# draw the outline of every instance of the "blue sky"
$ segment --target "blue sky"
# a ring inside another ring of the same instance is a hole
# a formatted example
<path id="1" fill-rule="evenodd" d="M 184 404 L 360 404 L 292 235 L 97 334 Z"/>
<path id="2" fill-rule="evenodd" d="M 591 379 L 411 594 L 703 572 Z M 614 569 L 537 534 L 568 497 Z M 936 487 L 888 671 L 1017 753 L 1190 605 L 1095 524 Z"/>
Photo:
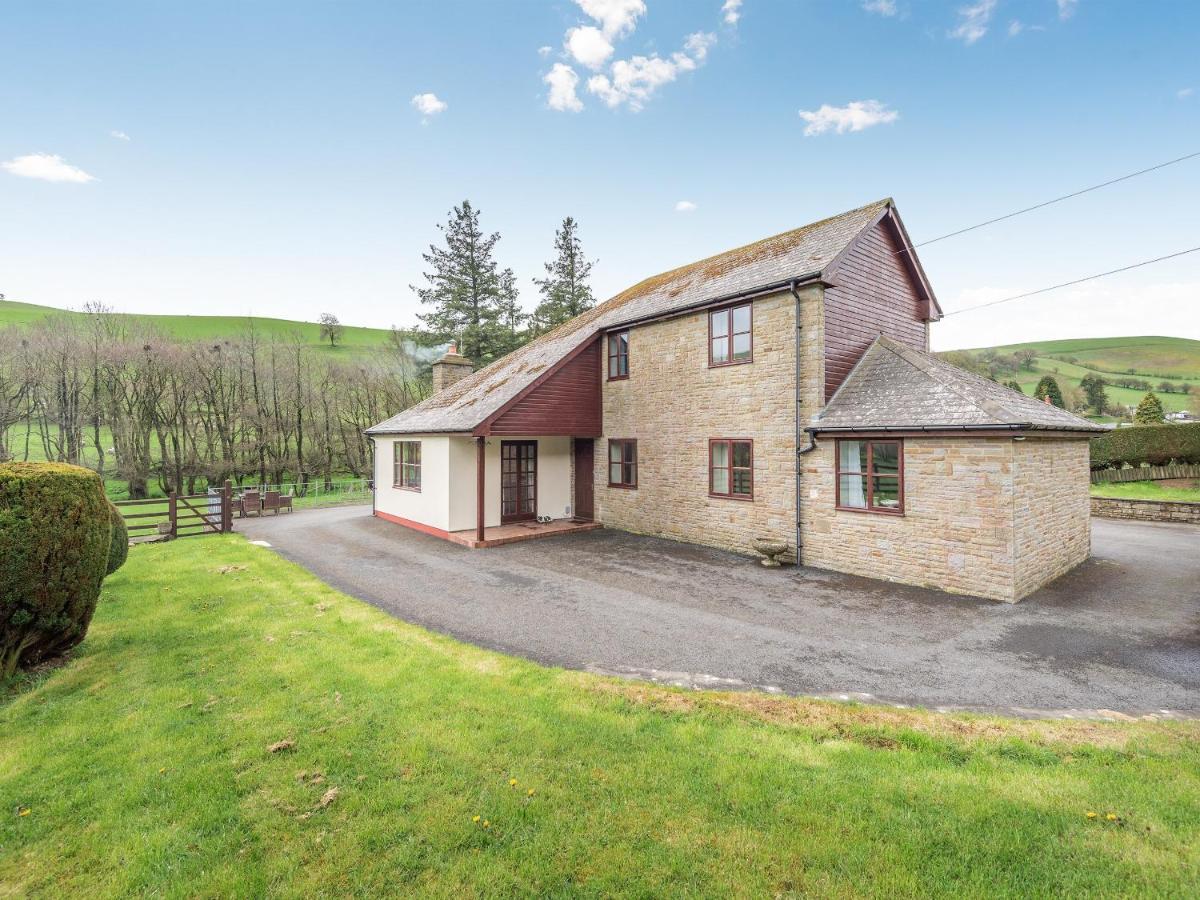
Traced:
<path id="1" fill-rule="evenodd" d="M 10 298 L 65 307 L 98 299 L 124 311 L 264 315 L 311 319 L 326 310 L 355 325 L 414 324 L 423 251 L 452 205 L 467 197 L 482 210 L 485 228 L 502 232 L 498 260 L 517 271 L 529 307 L 559 220 L 576 216 L 601 298 L 645 276 L 890 195 L 916 241 L 1200 149 L 1200 5 L 1186 2 L 1128 3 L 1099 0 L 966 0 L 960 3 L 815 0 L 725 2 L 712 0 L 515 0 L 511 2 L 9 2 L 1 9 L 6 75 L 0 85 L 0 290 Z M 946 311 L 1199 245 L 1200 158 L 920 251 Z M 1040 338 L 1153 332 L 1200 338 L 1199 253 L 1140 271 L 946 320 L 933 331 L 937 349 Z"/>

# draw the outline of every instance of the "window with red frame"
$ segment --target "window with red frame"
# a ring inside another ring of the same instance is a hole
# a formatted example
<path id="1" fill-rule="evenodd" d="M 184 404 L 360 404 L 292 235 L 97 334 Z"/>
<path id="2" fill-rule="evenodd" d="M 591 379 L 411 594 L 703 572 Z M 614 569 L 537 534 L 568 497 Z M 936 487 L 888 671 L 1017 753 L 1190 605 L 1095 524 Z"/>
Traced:
<path id="1" fill-rule="evenodd" d="M 838 440 L 837 444 L 836 487 L 837 495 L 836 506 L 843 509 L 902 515 L 904 507 L 902 442 L 898 440 Z"/>
<path id="2" fill-rule="evenodd" d="M 394 453 L 394 487 L 417 491 L 421 491 L 421 441 L 397 441 L 393 443 Z"/>
<path id="3" fill-rule="evenodd" d="M 752 341 L 752 307 L 749 303 L 709 312 L 709 335 L 710 345 L 709 362 L 710 366 L 720 366 L 751 362 L 753 350 Z"/>
<path id="4" fill-rule="evenodd" d="M 753 441 L 744 439 L 711 439 L 709 446 L 709 495 L 736 499 L 753 499 Z"/>
<path id="5" fill-rule="evenodd" d="M 609 439 L 609 485 L 613 487 L 637 488 L 637 441 L 632 439 Z"/>
<path id="6" fill-rule="evenodd" d="M 625 331 L 608 335 L 608 379 L 613 380 L 627 378 L 629 374 L 629 331 Z"/>

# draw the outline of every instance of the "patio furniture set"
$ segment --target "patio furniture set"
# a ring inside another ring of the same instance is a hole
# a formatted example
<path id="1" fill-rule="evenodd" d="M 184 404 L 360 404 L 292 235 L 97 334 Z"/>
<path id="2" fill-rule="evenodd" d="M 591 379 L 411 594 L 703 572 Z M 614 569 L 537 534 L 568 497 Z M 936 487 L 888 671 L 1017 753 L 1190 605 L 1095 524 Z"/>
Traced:
<path id="1" fill-rule="evenodd" d="M 293 496 L 289 494 L 282 494 L 278 491 L 270 491 L 246 490 L 238 497 L 234 499 L 233 506 L 240 518 L 252 515 L 259 516 L 269 511 L 277 515 L 280 510 L 285 510 L 290 513 L 293 509 Z"/>

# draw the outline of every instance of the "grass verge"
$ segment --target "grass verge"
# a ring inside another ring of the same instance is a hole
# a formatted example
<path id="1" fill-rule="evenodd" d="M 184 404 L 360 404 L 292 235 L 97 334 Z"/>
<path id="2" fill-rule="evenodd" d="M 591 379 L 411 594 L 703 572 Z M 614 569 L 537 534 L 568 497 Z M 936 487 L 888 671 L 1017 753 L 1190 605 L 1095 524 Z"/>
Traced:
<path id="1" fill-rule="evenodd" d="M 546 668 L 435 636 L 340 594 L 271 552 L 231 536 L 135 547 L 126 566 L 108 580 L 89 637 L 66 664 L 27 677 L 0 699 L 0 895 L 476 895 L 540 894 L 631 895 L 1195 895 L 1200 850 L 1200 728 L 1194 723 L 1029 722 L 855 706 L 761 695 L 689 693 Z"/>
<path id="2" fill-rule="evenodd" d="M 1200 502 L 1200 482 L 1193 480 L 1191 487 L 1176 484 L 1166 485 L 1152 481 L 1092 484 L 1090 490 L 1092 496 L 1109 498 L 1169 501 Z M 1177 479 L 1178 482 L 1185 482 L 1185 479 Z"/>

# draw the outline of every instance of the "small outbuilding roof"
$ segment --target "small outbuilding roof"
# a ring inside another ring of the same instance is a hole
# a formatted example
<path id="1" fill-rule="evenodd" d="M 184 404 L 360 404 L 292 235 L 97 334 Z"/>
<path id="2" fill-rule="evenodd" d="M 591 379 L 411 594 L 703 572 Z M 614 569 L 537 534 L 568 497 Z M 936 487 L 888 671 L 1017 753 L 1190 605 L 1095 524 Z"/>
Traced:
<path id="1" fill-rule="evenodd" d="M 678 314 L 689 309 L 775 287 L 783 289 L 790 280 L 817 281 L 862 232 L 895 209 L 889 198 L 648 278 L 409 409 L 366 430 L 368 434 L 469 432 L 530 388 L 552 368 L 570 357 L 601 331 L 656 317 Z"/>
<path id="2" fill-rule="evenodd" d="M 814 432 L 971 430 L 1037 430 L 1071 432 L 1105 432 L 1107 428 L 945 362 L 930 353 L 921 352 L 882 335 L 875 340 L 808 429 Z"/>

